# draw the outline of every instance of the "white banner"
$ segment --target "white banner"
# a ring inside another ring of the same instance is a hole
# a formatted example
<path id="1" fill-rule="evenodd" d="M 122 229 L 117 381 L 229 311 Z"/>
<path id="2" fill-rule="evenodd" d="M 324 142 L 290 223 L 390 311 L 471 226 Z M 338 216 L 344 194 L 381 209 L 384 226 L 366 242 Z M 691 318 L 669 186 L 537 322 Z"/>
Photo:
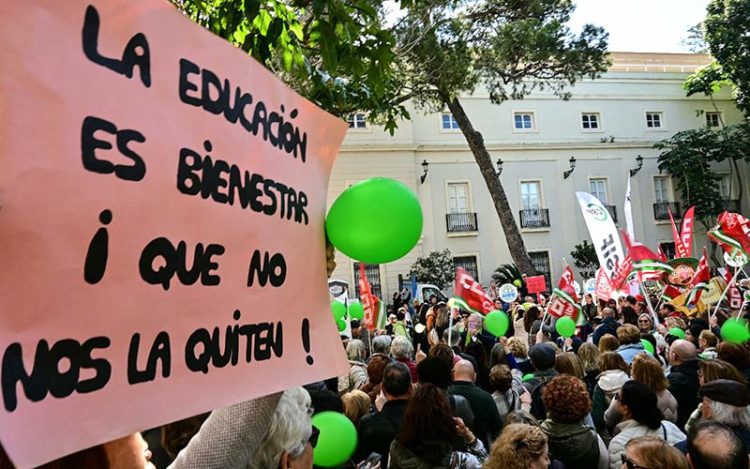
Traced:
<path id="1" fill-rule="evenodd" d="M 624 204 L 624 212 L 626 223 L 627 233 L 631 240 L 635 240 L 634 228 L 632 212 L 631 187 L 631 178 L 628 178 L 627 188 L 626 193 Z"/>
<path id="2" fill-rule="evenodd" d="M 604 206 L 597 198 L 590 194 L 585 192 L 576 192 L 576 196 L 580 206 L 593 244 L 600 264 L 610 279 L 619 262 L 624 261 L 624 253 L 619 235 L 615 224 L 608 211 Z"/>

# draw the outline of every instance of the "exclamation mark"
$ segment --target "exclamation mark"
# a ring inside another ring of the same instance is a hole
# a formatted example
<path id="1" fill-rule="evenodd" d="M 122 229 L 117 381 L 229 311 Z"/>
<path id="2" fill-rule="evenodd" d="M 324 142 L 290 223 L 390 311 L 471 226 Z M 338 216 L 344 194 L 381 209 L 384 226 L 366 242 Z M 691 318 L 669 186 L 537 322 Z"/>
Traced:
<path id="1" fill-rule="evenodd" d="M 306 360 L 308 365 L 312 365 L 314 361 L 313 356 L 309 355 L 310 349 L 309 326 L 309 320 L 305 317 L 302 322 L 302 337 L 303 347 L 306 353 L 308 353 Z"/>

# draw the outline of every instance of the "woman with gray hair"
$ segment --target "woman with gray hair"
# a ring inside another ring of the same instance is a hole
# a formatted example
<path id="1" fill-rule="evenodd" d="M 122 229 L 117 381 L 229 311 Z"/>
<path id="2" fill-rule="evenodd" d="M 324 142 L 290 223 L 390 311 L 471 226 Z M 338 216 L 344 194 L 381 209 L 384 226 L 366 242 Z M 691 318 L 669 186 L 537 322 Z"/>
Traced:
<path id="1" fill-rule="evenodd" d="M 338 377 L 338 393 L 342 395 L 353 390 L 359 389 L 364 385 L 367 380 L 367 367 L 364 361 L 366 358 L 366 352 L 364 344 L 361 340 L 353 339 L 347 343 L 346 350 L 348 360 L 350 365 L 350 369 L 349 374 Z"/>
<path id="2" fill-rule="evenodd" d="M 371 344 L 372 348 L 373 354 L 374 355 L 378 353 L 389 354 L 392 339 L 390 335 L 380 335 L 374 337 Z"/>
<path id="3" fill-rule="evenodd" d="M 414 351 L 412 343 L 407 337 L 401 336 L 396 336 L 393 340 L 390 351 L 391 351 L 391 356 L 397 361 L 405 364 L 409 369 L 411 376 L 412 383 L 418 382 L 417 369 L 417 365 L 412 359 L 412 355 Z"/>

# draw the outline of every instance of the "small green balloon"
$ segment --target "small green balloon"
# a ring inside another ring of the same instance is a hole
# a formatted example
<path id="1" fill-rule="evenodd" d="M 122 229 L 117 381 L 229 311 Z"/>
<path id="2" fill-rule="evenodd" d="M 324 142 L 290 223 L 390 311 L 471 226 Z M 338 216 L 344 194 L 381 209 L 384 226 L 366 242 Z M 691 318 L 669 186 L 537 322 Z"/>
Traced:
<path id="1" fill-rule="evenodd" d="M 346 307 L 343 303 L 337 301 L 331 302 L 331 309 L 333 318 L 337 321 L 345 317 L 347 312 Z"/>
<path id="2" fill-rule="evenodd" d="M 678 327 L 672 327 L 668 332 L 669 335 L 672 335 L 680 338 L 681 339 L 685 339 L 686 336 L 684 330 Z"/>
<path id="3" fill-rule="evenodd" d="M 337 326 L 339 331 L 342 332 L 346 329 L 346 321 L 343 319 L 337 319 L 336 322 Z"/>
<path id="4" fill-rule="evenodd" d="M 413 191 L 403 184 L 392 179 L 382 178 L 371 178 L 353 185 L 340 194 L 331 207 L 326 218 L 326 231 L 329 239 L 333 245 L 348 257 L 370 264 L 381 264 L 391 262 L 404 256 L 415 246 L 421 236 L 423 225 L 423 215 L 419 201 Z"/>
<path id="5" fill-rule="evenodd" d="M 361 320 L 364 318 L 364 312 L 363 307 L 361 303 L 351 303 L 348 308 L 349 315 L 352 319 L 356 319 Z"/>
<path id="6" fill-rule="evenodd" d="M 556 322 L 555 326 L 556 330 L 560 336 L 565 337 L 572 337 L 575 332 L 576 326 L 575 322 L 572 318 L 568 317 L 560 317 Z"/>
<path id="7" fill-rule="evenodd" d="M 507 331 L 509 326 L 509 317 L 504 311 L 496 310 L 487 314 L 483 321 L 485 330 L 486 330 L 496 337 L 504 336 Z"/>
<path id="8" fill-rule="evenodd" d="M 522 382 L 526 382 L 534 378 L 534 374 L 532 373 L 531 373 L 524 375 L 522 378 Z"/>
<path id="9" fill-rule="evenodd" d="M 747 321 L 742 319 L 729 318 L 722 326 L 720 332 L 722 340 L 729 342 L 742 344 L 750 339 L 750 331 L 748 331 Z"/>
<path id="10" fill-rule="evenodd" d="M 522 281 L 520 279 L 516 279 L 512 282 L 513 284 L 513 285 L 517 287 L 521 287 L 522 285 Z"/>
<path id="11" fill-rule="evenodd" d="M 312 425 L 316 427 L 320 432 L 317 443 L 314 449 L 313 458 L 314 464 L 321 467 L 336 467 L 348 461 L 355 451 L 357 444 L 357 431 L 353 423 L 343 414 L 331 411 L 324 411 L 312 417 Z"/>
<path id="12" fill-rule="evenodd" d="M 652 343 L 645 339 L 641 339 L 641 343 L 643 344 L 645 350 L 655 356 L 655 352 L 654 347 Z"/>

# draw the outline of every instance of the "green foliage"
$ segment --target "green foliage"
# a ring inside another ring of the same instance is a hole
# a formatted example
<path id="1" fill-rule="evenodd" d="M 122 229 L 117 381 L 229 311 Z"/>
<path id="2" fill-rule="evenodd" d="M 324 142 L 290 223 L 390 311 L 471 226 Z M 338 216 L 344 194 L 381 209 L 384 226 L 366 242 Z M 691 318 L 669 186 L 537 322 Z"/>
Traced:
<path id="1" fill-rule="evenodd" d="M 714 61 L 710 64 L 697 70 L 695 73 L 689 76 L 683 85 L 687 96 L 691 96 L 695 94 L 702 94 L 706 96 L 711 96 L 720 90 L 721 86 L 731 84 L 723 70 L 720 64 Z"/>
<path id="2" fill-rule="evenodd" d="M 408 113 L 401 103 L 401 83 L 393 74 L 395 39 L 391 32 L 383 26 L 380 13 L 381 2 L 373 0 L 169 0 L 179 9 L 197 23 L 244 50 L 301 94 L 335 115 L 342 116 L 355 111 L 368 111 L 371 120 L 383 123 L 391 131 L 395 129 L 397 118 L 408 118 Z"/>
<path id="3" fill-rule="evenodd" d="M 734 93 L 738 108 L 742 110 L 746 115 L 750 115 L 750 0 L 712 0 L 707 7 L 707 15 L 703 23 L 705 39 L 709 46 L 710 53 L 721 66 L 723 71 L 735 86 Z"/>
<path id="4" fill-rule="evenodd" d="M 523 281 L 522 274 L 518 268 L 513 264 L 503 264 L 496 268 L 492 275 L 492 279 L 495 281 L 498 286 L 508 283 L 512 283 L 516 280 L 520 280 Z"/>
<path id="5" fill-rule="evenodd" d="M 691 53 L 708 53 L 708 45 L 704 38 L 702 23 L 698 23 L 688 28 L 686 37 L 681 40 L 681 44 L 687 48 Z"/>
<path id="6" fill-rule="evenodd" d="M 575 267 L 579 269 L 582 278 L 587 279 L 594 278 L 597 270 L 600 266 L 598 258 L 593 244 L 586 240 L 583 240 L 582 244 L 575 245 L 573 250 L 570 254 L 574 261 Z"/>
<path id="7" fill-rule="evenodd" d="M 455 271 L 453 258 L 450 250 L 446 249 L 442 251 L 435 251 L 431 252 L 425 257 L 419 257 L 411 267 L 409 274 L 415 274 L 418 282 L 433 284 L 442 290 L 448 287 L 453 283 L 455 276 Z"/>

